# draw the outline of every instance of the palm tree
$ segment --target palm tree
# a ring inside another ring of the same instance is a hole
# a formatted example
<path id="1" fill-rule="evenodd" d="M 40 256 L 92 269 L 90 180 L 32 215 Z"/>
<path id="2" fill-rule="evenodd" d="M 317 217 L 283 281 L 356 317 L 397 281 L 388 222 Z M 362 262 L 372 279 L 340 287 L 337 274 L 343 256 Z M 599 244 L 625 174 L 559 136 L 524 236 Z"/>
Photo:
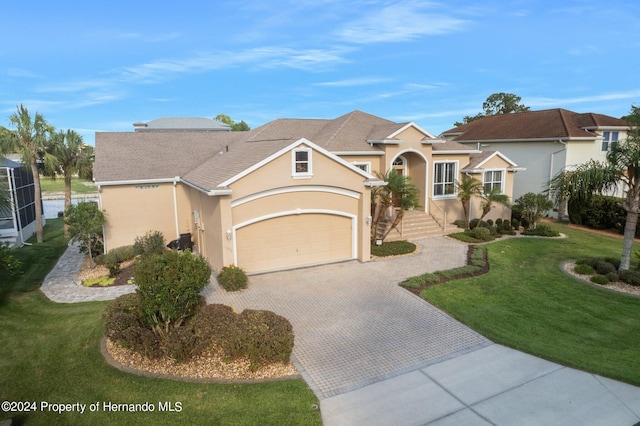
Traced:
<path id="1" fill-rule="evenodd" d="M 84 143 L 81 135 L 73 130 L 60 131 L 52 135 L 51 144 L 48 151 L 56 158 L 55 168 L 49 171 L 55 179 L 56 175 L 60 175 L 64 178 L 65 186 L 65 201 L 64 205 L 65 211 L 71 202 L 71 183 L 72 177 L 77 175 L 82 179 L 92 179 L 93 153 L 93 147 Z"/>
<path id="2" fill-rule="evenodd" d="M 390 170 L 385 174 L 375 173 L 380 180 L 385 180 L 386 185 L 372 188 L 372 232 L 371 236 L 372 242 L 376 240 L 384 240 L 391 231 L 401 222 L 405 211 L 419 207 L 419 189 L 410 181 L 410 177 L 404 176 L 398 173 L 394 170 Z M 378 224 L 385 224 L 384 230 L 379 230 Z M 394 206 L 394 200 L 398 204 Z"/>
<path id="3" fill-rule="evenodd" d="M 481 206 L 482 212 L 480 219 L 481 220 L 487 215 L 496 204 L 500 204 L 509 207 L 509 197 L 501 192 L 499 188 L 495 187 L 488 192 L 486 190 L 481 194 L 482 202 Z"/>
<path id="4" fill-rule="evenodd" d="M 12 131 L 3 128 L 0 140 L 0 150 L 5 153 L 14 152 L 20 154 L 25 165 L 29 165 L 34 181 L 36 228 L 37 243 L 43 242 L 43 227 L 40 180 L 37 161 L 42 161 L 46 167 L 51 167 L 55 161 L 54 157 L 46 152 L 49 142 L 48 136 L 53 132 L 53 127 L 48 124 L 41 114 L 36 112 L 33 120 L 26 107 L 21 104 L 9 118 L 12 125 L 17 129 Z"/>
<path id="5" fill-rule="evenodd" d="M 612 145 L 606 156 L 606 161 L 602 162 L 592 160 L 569 171 L 561 172 L 550 181 L 549 191 L 558 203 L 566 199 L 579 200 L 586 200 L 594 193 L 611 190 L 622 184 L 627 191 L 625 199 L 622 206 L 626 213 L 626 221 L 624 232 L 623 247 L 619 271 L 628 270 L 630 266 L 631 257 L 635 233 L 640 212 L 640 125 L 640 109 L 633 106 L 631 114 L 625 118 L 635 125 L 629 129 L 627 139 Z"/>
<path id="6" fill-rule="evenodd" d="M 469 229 L 469 221 L 470 201 L 473 196 L 481 194 L 483 189 L 482 183 L 475 178 L 465 175 L 461 181 L 456 181 L 456 185 L 458 193 L 458 197 L 462 204 L 464 215 L 465 225 L 465 229 Z"/>

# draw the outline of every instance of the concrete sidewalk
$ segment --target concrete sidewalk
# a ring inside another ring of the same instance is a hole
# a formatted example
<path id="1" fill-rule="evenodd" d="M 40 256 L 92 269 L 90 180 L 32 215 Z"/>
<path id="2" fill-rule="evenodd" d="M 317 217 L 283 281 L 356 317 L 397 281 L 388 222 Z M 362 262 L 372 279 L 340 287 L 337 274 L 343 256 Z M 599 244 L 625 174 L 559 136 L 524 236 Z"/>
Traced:
<path id="1" fill-rule="evenodd" d="M 493 345 L 346 393 L 321 400 L 323 424 L 327 426 L 354 425 L 517 425 L 634 425 L 640 421 L 640 388 L 552 363 L 493 343 Z"/>

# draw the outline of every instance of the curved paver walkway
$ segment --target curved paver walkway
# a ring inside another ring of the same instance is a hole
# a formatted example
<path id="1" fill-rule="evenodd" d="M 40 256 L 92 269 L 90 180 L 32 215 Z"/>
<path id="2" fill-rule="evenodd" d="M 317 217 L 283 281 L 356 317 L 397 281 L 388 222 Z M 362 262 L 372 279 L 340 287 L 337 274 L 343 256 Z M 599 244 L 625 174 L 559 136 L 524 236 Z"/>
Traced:
<path id="1" fill-rule="evenodd" d="M 118 286 L 102 288 L 84 287 L 78 277 L 78 272 L 82 264 L 85 255 L 79 251 L 79 246 L 71 243 L 53 268 L 46 277 L 40 289 L 50 300 L 60 303 L 74 303 L 78 302 L 111 300 L 121 295 L 134 292 L 135 286 Z"/>

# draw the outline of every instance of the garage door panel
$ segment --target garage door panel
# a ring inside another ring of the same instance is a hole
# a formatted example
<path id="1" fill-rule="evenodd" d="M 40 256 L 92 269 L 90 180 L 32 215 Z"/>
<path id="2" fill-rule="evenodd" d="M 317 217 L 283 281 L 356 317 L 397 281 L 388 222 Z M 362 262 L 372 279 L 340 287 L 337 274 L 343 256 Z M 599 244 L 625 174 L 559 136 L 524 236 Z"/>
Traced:
<path id="1" fill-rule="evenodd" d="M 249 272 L 265 271 L 348 259 L 352 259 L 352 220 L 348 217 L 326 214 L 299 214 L 273 218 L 258 222 L 238 229 L 236 233 L 236 244 L 238 265 Z"/>

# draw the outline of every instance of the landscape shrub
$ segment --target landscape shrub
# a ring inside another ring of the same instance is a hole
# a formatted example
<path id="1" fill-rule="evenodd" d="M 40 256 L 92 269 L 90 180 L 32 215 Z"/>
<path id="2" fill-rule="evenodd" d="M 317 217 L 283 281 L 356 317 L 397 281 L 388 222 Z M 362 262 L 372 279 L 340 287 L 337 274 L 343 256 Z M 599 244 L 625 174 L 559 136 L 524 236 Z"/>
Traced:
<path id="1" fill-rule="evenodd" d="M 184 362 L 190 360 L 196 349 L 197 338 L 190 327 L 181 327 L 172 329 L 169 333 L 163 348 L 164 355 L 175 362 Z"/>
<path id="2" fill-rule="evenodd" d="M 156 359 L 162 357 L 164 354 L 159 337 L 156 333 L 147 327 L 143 326 L 132 326 L 123 331 L 119 342 L 122 346 L 138 353 L 152 359 Z"/>
<path id="3" fill-rule="evenodd" d="M 494 221 L 491 219 L 489 219 L 485 222 L 490 226 L 488 227 L 492 227 L 494 225 Z"/>
<path id="4" fill-rule="evenodd" d="M 254 370 L 261 366 L 276 362 L 287 363 L 289 362 L 294 343 L 293 329 L 290 323 L 287 319 L 269 311 L 259 310 L 252 310 L 246 309 L 239 315 L 240 327 L 243 336 L 242 355 L 247 356 L 251 364 L 249 369 Z"/>
<path id="5" fill-rule="evenodd" d="M 426 273 L 419 276 L 409 278 L 400 283 L 401 286 L 408 288 L 412 288 L 416 289 L 431 284 L 439 283 L 441 279 L 440 280 L 440 276 L 434 273 Z"/>
<path id="6" fill-rule="evenodd" d="M 453 222 L 458 228 L 462 228 L 462 229 L 466 228 L 466 221 L 464 220 L 456 220 Z"/>
<path id="7" fill-rule="evenodd" d="M 134 277 L 140 299 L 142 317 L 145 323 L 150 326 L 165 339 L 169 333 L 169 327 L 175 328 L 180 326 L 184 320 L 194 314 L 200 302 L 199 294 L 210 281 L 211 270 L 205 259 L 188 251 L 181 252 L 165 250 L 160 254 L 144 256 L 137 262 L 134 273 Z"/>
<path id="8" fill-rule="evenodd" d="M 106 266 L 109 270 L 109 276 L 114 277 L 121 271 L 120 264 L 125 261 L 133 259 L 136 255 L 133 244 L 126 246 L 118 247 L 111 250 L 106 254 L 99 255 L 94 258 L 94 262 L 97 264 Z"/>
<path id="9" fill-rule="evenodd" d="M 640 271 L 632 270 L 624 270 L 619 273 L 619 278 L 621 281 L 634 286 L 640 286 Z"/>
<path id="10" fill-rule="evenodd" d="M 489 241 L 492 239 L 490 230 L 487 228 L 481 226 L 477 226 L 470 231 L 471 236 L 476 239 L 482 241 Z"/>
<path id="11" fill-rule="evenodd" d="M 615 282 L 619 281 L 619 277 L 617 272 L 611 272 L 604 275 L 608 278 L 609 282 Z"/>
<path id="12" fill-rule="evenodd" d="M 227 267 L 223 267 L 221 271 L 217 274 L 217 279 L 220 285 L 227 291 L 237 291 L 242 289 L 247 288 L 248 282 L 248 278 L 244 270 L 234 265 Z"/>
<path id="13" fill-rule="evenodd" d="M 470 248 L 471 252 L 470 256 L 470 264 L 474 266 L 480 267 L 484 267 L 486 263 L 486 255 L 487 251 L 486 247 L 479 247 L 475 246 L 477 247 Z"/>
<path id="14" fill-rule="evenodd" d="M 482 268 L 474 265 L 468 265 L 448 270 L 440 271 L 436 273 L 448 280 L 450 280 L 475 274 L 475 273 L 479 272 Z"/>
<path id="15" fill-rule="evenodd" d="M 555 237 L 559 236 L 559 233 L 551 229 L 548 225 L 544 224 L 540 224 L 535 228 L 526 228 L 522 233 L 523 235 L 532 236 Z"/>
<path id="16" fill-rule="evenodd" d="M 407 254 L 412 253 L 416 250 L 416 244 L 406 241 L 391 241 L 389 242 L 384 242 L 381 246 L 375 245 L 371 245 L 371 254 L 382 257 Z"/>
<path id="17" fill-rule="evenodd" d="M 220 342 L 227 338 L 229 335 L 234 333 L 233 327 L 236 327 L 236 315 L 230 306 L 219 304 L 204 305 L 191 319 L 188 326 L 196 337 L 196 344 L 194 348 L 194 354 L 199 354 L 211 346 L 212 342 Z"/>
<path id="18" fill-rule="evenodd" d="M 590 277 L 590 281 L 596 284 L 605 285 L 609 283 L 609 279 L 604 275 L 595 275 Z"/>
<path id="19" fill-rule="evenodd" d="M 480 219 L 478 218 L 474 218 L 469 221 L 469 229 L 472 230 L 476 228 L 480 222 Z"/>
<path id="20" fill-rule="evenodd" d="M 597 261 L 594 267 L 595 270 L 598 274 L 605 275 L 612 272 L 616 272 L 618 270 L 617 269 L 614 265 L 610 263 L 605 260 L 599 260 L 601 261 Z"/>
<path id="21" fill-rule="evenodd" d="M 497 218 L 495 222 L 496 227 L 500 227 L 503 223 L 503 219 L 501 218 Z"/>
<path id="22" fill-rule="evenodd" d="M 149 256 L 162 254 L 166 248 L 163 234 L 159 231 L 149 231 L 143 236 L 136 236 L 133 248 L 136 255 Z"/>
<path id="23" fill-rule="evenodd" d="M 594 269 L 591 265 L 585 264 L 578 264 L 574 267 L 574 271 L 576 274 L 587 275 L 591 275 L 595 274 L 595 270 Z"/>
<path id="24" fill-rule="evenodd" d="M 512 219 L 511 221 L 511 225 L 514 230 L 517 231 L 519 230 L 521 225 L 519 220 L 517 219 Z"/>

